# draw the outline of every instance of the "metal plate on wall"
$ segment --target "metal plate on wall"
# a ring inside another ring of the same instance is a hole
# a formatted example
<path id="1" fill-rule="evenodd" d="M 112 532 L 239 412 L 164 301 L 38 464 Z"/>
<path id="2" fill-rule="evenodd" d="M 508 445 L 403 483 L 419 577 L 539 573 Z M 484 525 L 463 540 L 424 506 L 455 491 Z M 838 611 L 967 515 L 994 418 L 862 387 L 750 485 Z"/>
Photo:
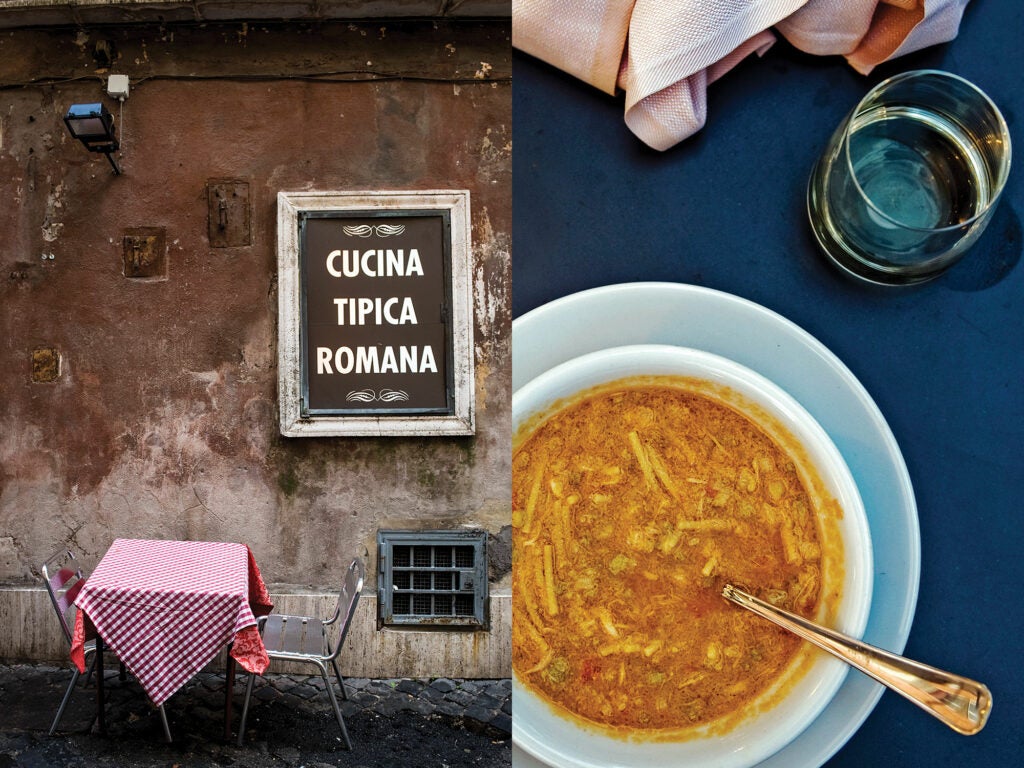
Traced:
<path id="1" fill-rule="evenodd" d="M 122 251 L 123 273 L 127 279 L 160 280 L 167 278 L 167 254 L 165 229 L 158 227 L 141 227 L 124 230 L 122 241 Z"/>
<path id="2" fill-rule="evenodd" d="M 251 212 L 249 183 L 238 180 L 209 180 L 207 185 L 208 197 L 208 235 L 211 248 L 251 246 Z"/>

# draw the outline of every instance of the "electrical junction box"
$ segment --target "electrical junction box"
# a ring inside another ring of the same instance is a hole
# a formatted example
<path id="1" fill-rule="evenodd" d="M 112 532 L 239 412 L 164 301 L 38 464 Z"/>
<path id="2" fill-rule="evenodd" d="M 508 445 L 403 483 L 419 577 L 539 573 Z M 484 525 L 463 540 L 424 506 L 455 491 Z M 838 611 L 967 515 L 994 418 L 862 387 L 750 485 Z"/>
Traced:
<path id="1" fill-rule="evenodd" d="M 107 93 L 109 97 L 122 101 L 127 100 L 129 93 L 129 77 L 126 75 L 112 75 L 108 76 Z"/>

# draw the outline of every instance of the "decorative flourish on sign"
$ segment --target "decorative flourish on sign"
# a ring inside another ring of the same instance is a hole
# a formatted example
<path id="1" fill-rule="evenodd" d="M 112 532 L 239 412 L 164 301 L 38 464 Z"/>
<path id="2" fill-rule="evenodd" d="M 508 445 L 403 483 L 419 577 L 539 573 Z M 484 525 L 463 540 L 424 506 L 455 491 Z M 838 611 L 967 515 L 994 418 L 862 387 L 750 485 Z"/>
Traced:
<path id="1" fill-rule="evenodd" d="M 400 390 L 393 390 L 385 388 L 378 393 L 371 389 L 367 389 L 349 392 L 346 396 L 346 400 L 350 402 L 364 402 L 369 403 L 377 401 L 384 402 L 400 402 L 409 400 L 409 396 L 407 392 Z"/>
<path id="2" fill-rule="evenodd" d="M 392 225 L 384 224 L 373 226 L 372 225 L 349 225 L 343 226 L 343 230 L 346 235 L 365 238 L 375 234 L 379 237 L 387 237 L 402 234 L 405 230 L 405 225 Z"/>
<path id="3" fill-rule="evenodd" d="M 376 395 L 375 391 L 371 389 L 355 391 L 349 392 L 346 396 L 346 400 L 350 402 L 374 402 L 376 399 Z"/>

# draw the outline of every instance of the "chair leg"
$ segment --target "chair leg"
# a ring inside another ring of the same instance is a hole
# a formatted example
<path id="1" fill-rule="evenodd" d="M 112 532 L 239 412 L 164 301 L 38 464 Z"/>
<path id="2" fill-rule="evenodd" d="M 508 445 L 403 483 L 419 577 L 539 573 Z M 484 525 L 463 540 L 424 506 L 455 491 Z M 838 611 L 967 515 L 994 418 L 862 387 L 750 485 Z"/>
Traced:
<path id="1" fill-rule="evenodd" d="M 86 679 L 84 684 L 87 688 L 91 683 L 92 677 L 94 673 L 96 665 L 96 658 L 93 653 L 92 659 L 89 664 Z"/>
<path id="2" fill-rule="evenodd" d="M 341 729 L 342 733 L 347 749 L 351 751 L 352 747 L 350 739 L 339 706 L 333 687 L 330 681 L 325 667 L 320 666 L 320 670 L 337 720 Z"/>
<path id="3" fill-rule="evenodd" d="M 49 735 L 53 735 L 57 728 L 77 682 L 81 674 L 77 668 L 74 668 L 72 678 L 67 688 L 58 710 L 49 731 Z"/>
<path id="4" fill-rule="evenodd" d="M 224 739 L 225 743 L 230 742 L 232 735 L 231 731 L 234 687 L 234 682 L 236 674 L 236 663 L 234 659 L 230 654 L 232 644 L 229 642 L 226 660 L 225 690 L 224 727 Z"/>
<path id="5" fill-rule="evenodd" d="M 250 672 L 248 678 L 239 728 L 237 742 L 238 747 L 243 746 L 247 717 L 250 701 L 255 679 L 258 675 Z"/>
<path id="6" fill-rule="evenodd" d="M 94 657 L 90 664 L 85 682 L 85 686 L 88 687 L 91 683 L 92 675 L 94 673 L 96 662 Z M 127 670 L 123 661 L 119 661 L 119 680 L 124 683 L 127 679 Z"/>
<path id="7" fill-rule="evenodd" d="M 341 692 L 342 698 L 347 701 L 348 699 L 347 692 L 345 687 L 343 678 L 340 672 L 336 659 L 332 658 L 331 662 L 338 681 Z"/>
<path id="8" fill-rule="evenodd" d="M 98 730 L 101 735 L 106 735 L 105 718 L 104 663 L 103 653 L 104 655 L 103 641 L 101 636 L 97 635 L 96 642 L 95 664 L 96 678 L 96 721 Z"/>
<path id="9" fill-rule="evenodd" d="M 164 705 L 159 705 L 159 711 L 160 715 L 166 743 L 172 743 L 172 739 L 167 716 Z"/>

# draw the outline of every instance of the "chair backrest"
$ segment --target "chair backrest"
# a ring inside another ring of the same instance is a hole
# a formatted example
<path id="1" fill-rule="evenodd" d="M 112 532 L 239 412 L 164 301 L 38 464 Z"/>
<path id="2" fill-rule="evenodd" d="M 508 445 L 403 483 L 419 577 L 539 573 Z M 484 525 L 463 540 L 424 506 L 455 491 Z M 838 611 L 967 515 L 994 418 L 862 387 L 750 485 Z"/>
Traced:
<path id="1" fill-rule="evenodd" d="M 365 568 L 361 559 L 355 557 L 346 570 L 337 606 L 333 616 L 327 623 L 332 623 L 341 618 L 338 638 L 330 658 L 336 658 L 340 652 L 346 637 L 363 587 L 365 575 Z"/>
<path id="2" fill-rule="evenodd" d="M 61 550 L 46 560 L 42 565 L 40 570 L 50 598 L 68 643 L 72 643 L 72 631 L 69 619 L 74 601 L 85 582 L 85 578 L 72 550 Z"/>

